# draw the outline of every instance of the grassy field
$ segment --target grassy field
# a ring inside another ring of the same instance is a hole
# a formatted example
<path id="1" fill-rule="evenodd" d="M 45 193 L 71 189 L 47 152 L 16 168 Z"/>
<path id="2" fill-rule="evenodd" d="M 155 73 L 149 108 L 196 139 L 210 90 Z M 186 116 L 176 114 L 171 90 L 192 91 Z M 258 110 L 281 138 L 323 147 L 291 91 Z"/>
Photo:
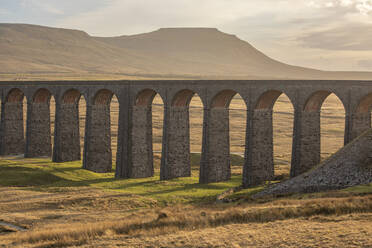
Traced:
<path id="1" fill-rule="evenodd" d="M 225 247 L 255 245 L 270 247 L 268 240 L 286 247 L 295 247 L 302 243 L 309 247 L 336 247 L 346 241 L 353 245 L 347 247 L 367 246 L 372 243 L 372 226 L 367 224 L 372 220 L 372 185 L 365 185 L 338 191 L 259 200 L 251 200 L 250 195 L 262 189 L 265 185 L 238 191 L 228 196 L 226 204 L 216 200 L 218 196 L 230 189 L 239 186 L 241 181 L 240 165 L 242 158 L 234 155 L 233 174 L 231 181 L 204 185 L 198 184 L 198 154 L 192 156 L 192 177 L 175 179 L 167 181 L 159 181 L 159 156 L 155 160 L 156 174 L 153 178 L 122 180 L 113 180 L 113 173 L 98 174 L 81 169 L 81 161 L 57 164 L 47 159 L 26 159 L 14 157 L 3 158 L 0 162 L 0 222 L 10 223 L 26 229 L 24 232 L 16 232 L 11 228 L 3 227 L 0 232 L 0 247 L 64 247 L 68 246 L 109 247 L 127 246 L 132 247 Z M 270 235 L 273 229 L 277 229 L 275 237 Z M 332 233 L 327 232 L 327 228 L 332 228 Z M 298 233 L 288 235 L 297 229 Z M 312 239 L 319 243 L 309 243 Z"/>

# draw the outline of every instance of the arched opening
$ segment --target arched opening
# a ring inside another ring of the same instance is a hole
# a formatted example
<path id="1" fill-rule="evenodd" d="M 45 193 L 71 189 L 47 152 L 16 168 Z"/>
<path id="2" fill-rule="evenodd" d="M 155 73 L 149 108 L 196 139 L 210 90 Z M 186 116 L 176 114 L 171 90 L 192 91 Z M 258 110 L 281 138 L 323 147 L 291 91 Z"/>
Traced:
<path id="1" fill-rule="evenodd" d="M 114 94 L 112 95 L 110 106 L 110 113 L 111 133 L 111 142 L 112 154 L 113 166 L 117 165 L 116 164 L 117 146 L 118 142 L 118 138 L 119 118 L 119 106 L 120 108 L 118 97 Z"/>
<path id="2" fill-rule="evenodd" d="M 231 170 L 232 176 L 241 176 L 244 163 L 245 144 L 246 132 L 246 124 L 247 116 L 246 105 L 243 99 L 239 93 L 236 93 L 232 98 L 228 106 L 229 110 L 229 122 L 230 150 Z"/>
<path id="3" fill-rule="evenodd" d="M 260 137 L 263 143 L 268 142 L 263 146 L 261 148 L 261 158 L 268 158 L 266 162 L 264 159 L 265 163 L 274 164 L 267 170 L 273 175 L 272 179 L 279 180 L 289 177 L 291 164 L 293 132 L 294 112 L 293 104 L 285 93 L 275 90 L 270 90 L 261 95 L 256 105 L 256 113 L 261 113 L 261 115 L 256 115 L 257 119 L 260 119 L 260 123 L 257 123 L 256 128 L 262 130 L 264 137 Z M 265 141 L 265 136 L 267 140 Z"/>
<path id="4" fill-rule="evenodd" d="M 321 159 L 325 159 L 333 154 L 337 151 L 344 146 L 345 120 L 345 109 L 343 104 L 339 98 L 334 94 L 330 94 L 323 103 L 321 110 Z"/>
<path id="5" fill-rule="evenodd" d="M 160 95 L 156 94 L 153 99 L 150 103 L 151 104 L 152 129 L 153 134 L 152 135 L 154 165 L 155 171 L 160 174 L 160 168 L 162 149 L 163 128 L 164 112 L 164 104 L 162 99 Z"/>
<path id="6" fill-rule="evenodd" d="M 188 153 L 190 154 L 189 161 L 191 168 L 191 177 L 198 177 L 199 175 L 202 145 L 203 121 L 203 104 L 198 94 L 191 90 L 185 89 L 178 92 L 174 97 L 172 101 L 172 107 L 175 108 L 185 109 L 184 115 L 187 119 L 188 116 L 188 130 L 185 130 L 185 135 L 188 131 L 189 149 Z M 181 142 L 183 146 L 185 142 Z"/>
<path id="7" fill-rule="evenodd" d="M 27 116 L 27 100 L 22 91 L 18 87 L 10 90 L 5 99 L 3 103 L 2 111 L 2 123 L 1 121 L 2 136 L 0 148 L 1 155 L 7 155 L 24 154 L 25 148 L 25 132 Z"/>
<path id="8" fill-rule="evenodd" d="M 329 91 L 318 91 L 312 95 L 306 103 L 304 110 L 309 113 L 320 113 L 320 156 L 321 160 L 325 159 L 333 154 L 338 150 L 344 146 L 345 117 L 345 109 L 343 104 L 341 100 L 333 93 Z"/>
<path id="9" fill-rule="evenodd" d="M 274 171 L 276 179 L 280 180 L 289 176 L 291 167 L 292 149 L 293 135 L 294 113 L 294 108 L 292 103 L 286 94 L 281 94 L 277 99 L 273 107 L 273 131 Z"/>

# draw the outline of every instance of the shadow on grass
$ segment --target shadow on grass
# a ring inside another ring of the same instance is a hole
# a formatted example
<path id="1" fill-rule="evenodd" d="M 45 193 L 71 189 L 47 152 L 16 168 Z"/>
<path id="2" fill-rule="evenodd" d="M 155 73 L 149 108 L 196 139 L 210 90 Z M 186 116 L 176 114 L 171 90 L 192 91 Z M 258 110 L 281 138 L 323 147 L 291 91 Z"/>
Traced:
<path id="1" fill-rule="evenodd" d="M 41 169 L 34 168 L 20 167 L 6 167 L 0 166 L 0 179 L 1 177 L 0 184 L 2 186 L 16 186 L 20 187 L 37 186 L 41 186 L 50 184 L 58 182 L 64 180 L 63 178 L 56 176 Z"/>
<path id="2" fill-rule="evenodd" d="M 180 178 L 164 181 L 160 181 L 158 171 L 154 177 L 137 179 L 115 179 L 113 173 L 106 173 L 100 174 L 85 170 L 81 168 L 81 162 L 79 161 L 58 164 L 45 160 L 25 160 L 11 161 L 3 160 L 0 164 L 0 186 L 35 187 L 31 190 L 44 191 L 54 190 L 54 188 L 81 187 L 94 187 L 109 190 L 113 190 L 135 195 L 154 198 L 161 201 L 186 200 L 189 202 L 205 201 L 214 198 L 219 194 L 228 189 L 234 187 L 239 186 L 241 182 L 241 175 L 237 176 L 233 176 L 231 180 L 225 182 L 206 184 L 198 184 L 198 177 Z"/>

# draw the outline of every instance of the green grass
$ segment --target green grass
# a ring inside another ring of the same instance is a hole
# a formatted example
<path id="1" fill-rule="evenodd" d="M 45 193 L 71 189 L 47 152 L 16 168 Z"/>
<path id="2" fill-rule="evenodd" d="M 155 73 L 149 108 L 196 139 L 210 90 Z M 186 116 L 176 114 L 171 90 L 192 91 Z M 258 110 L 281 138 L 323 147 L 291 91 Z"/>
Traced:
<path id="1" fill-rule="evenodd" d="M 88 186 L 105 190 L 111 190 L 116 191 L 130 195 L 135 195 L 156 200 L 160 203 L 166 204 L 173 203 L 186 203 L 209 202 L 215 200 L 216 196 L 231 188 L 239 186 L 242 180 L 241 175 L 233 175 L 231 181 L 218 183 L 204 184 L 198 184 L 198 167 L 194 164 L 199 164 L 200 159 L 200 155 L 192 155 L 193 176 L 186 178 L 180 178 L 164 181 L 159 181 L 159 173 L 157 169 L 154 177 L 139 179 L 114 179 L 114 172 L 100 174 L 85 170 L 81 168 L 81 161 L 62 163 L 54 163 L 47 159 L 4 159 L 0 161 L 0 186 L 20 187 L 40 191 L 60 191 L 67 187 L 79 187 Z M 233 163 L 239 159 L 235 158 Z"/>
<path id="2" fill-rule="evenodd" d="M 348 188 L 342 190 L 340 190 L 344 192 L 359 193 L 361 194 L 366 193 L 372 193 L 372 182 L 371 184 L 365 185 L 360 185 Z"/>

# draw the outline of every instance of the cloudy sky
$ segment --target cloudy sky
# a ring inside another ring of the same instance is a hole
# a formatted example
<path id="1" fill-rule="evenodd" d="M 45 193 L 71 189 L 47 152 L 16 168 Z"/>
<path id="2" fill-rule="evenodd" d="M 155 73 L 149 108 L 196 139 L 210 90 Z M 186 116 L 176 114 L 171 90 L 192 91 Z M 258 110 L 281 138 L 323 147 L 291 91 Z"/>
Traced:
<path id="1" fill-rule="evenodd" d="M 0 22 L 9 23 L 26 23 L 83 30 L 94 36 L 114 36 L 126 34 L 134 34 L 152 31 L 162 27 L 215 27 L 224 32 L 236 35 L 240 38 L 249 42 L 257 48 L 273 58 L 291 64 L 329 70 L 365 70 L 372 71 L 372 0 L 62 0 L 0 0 Z"/>

